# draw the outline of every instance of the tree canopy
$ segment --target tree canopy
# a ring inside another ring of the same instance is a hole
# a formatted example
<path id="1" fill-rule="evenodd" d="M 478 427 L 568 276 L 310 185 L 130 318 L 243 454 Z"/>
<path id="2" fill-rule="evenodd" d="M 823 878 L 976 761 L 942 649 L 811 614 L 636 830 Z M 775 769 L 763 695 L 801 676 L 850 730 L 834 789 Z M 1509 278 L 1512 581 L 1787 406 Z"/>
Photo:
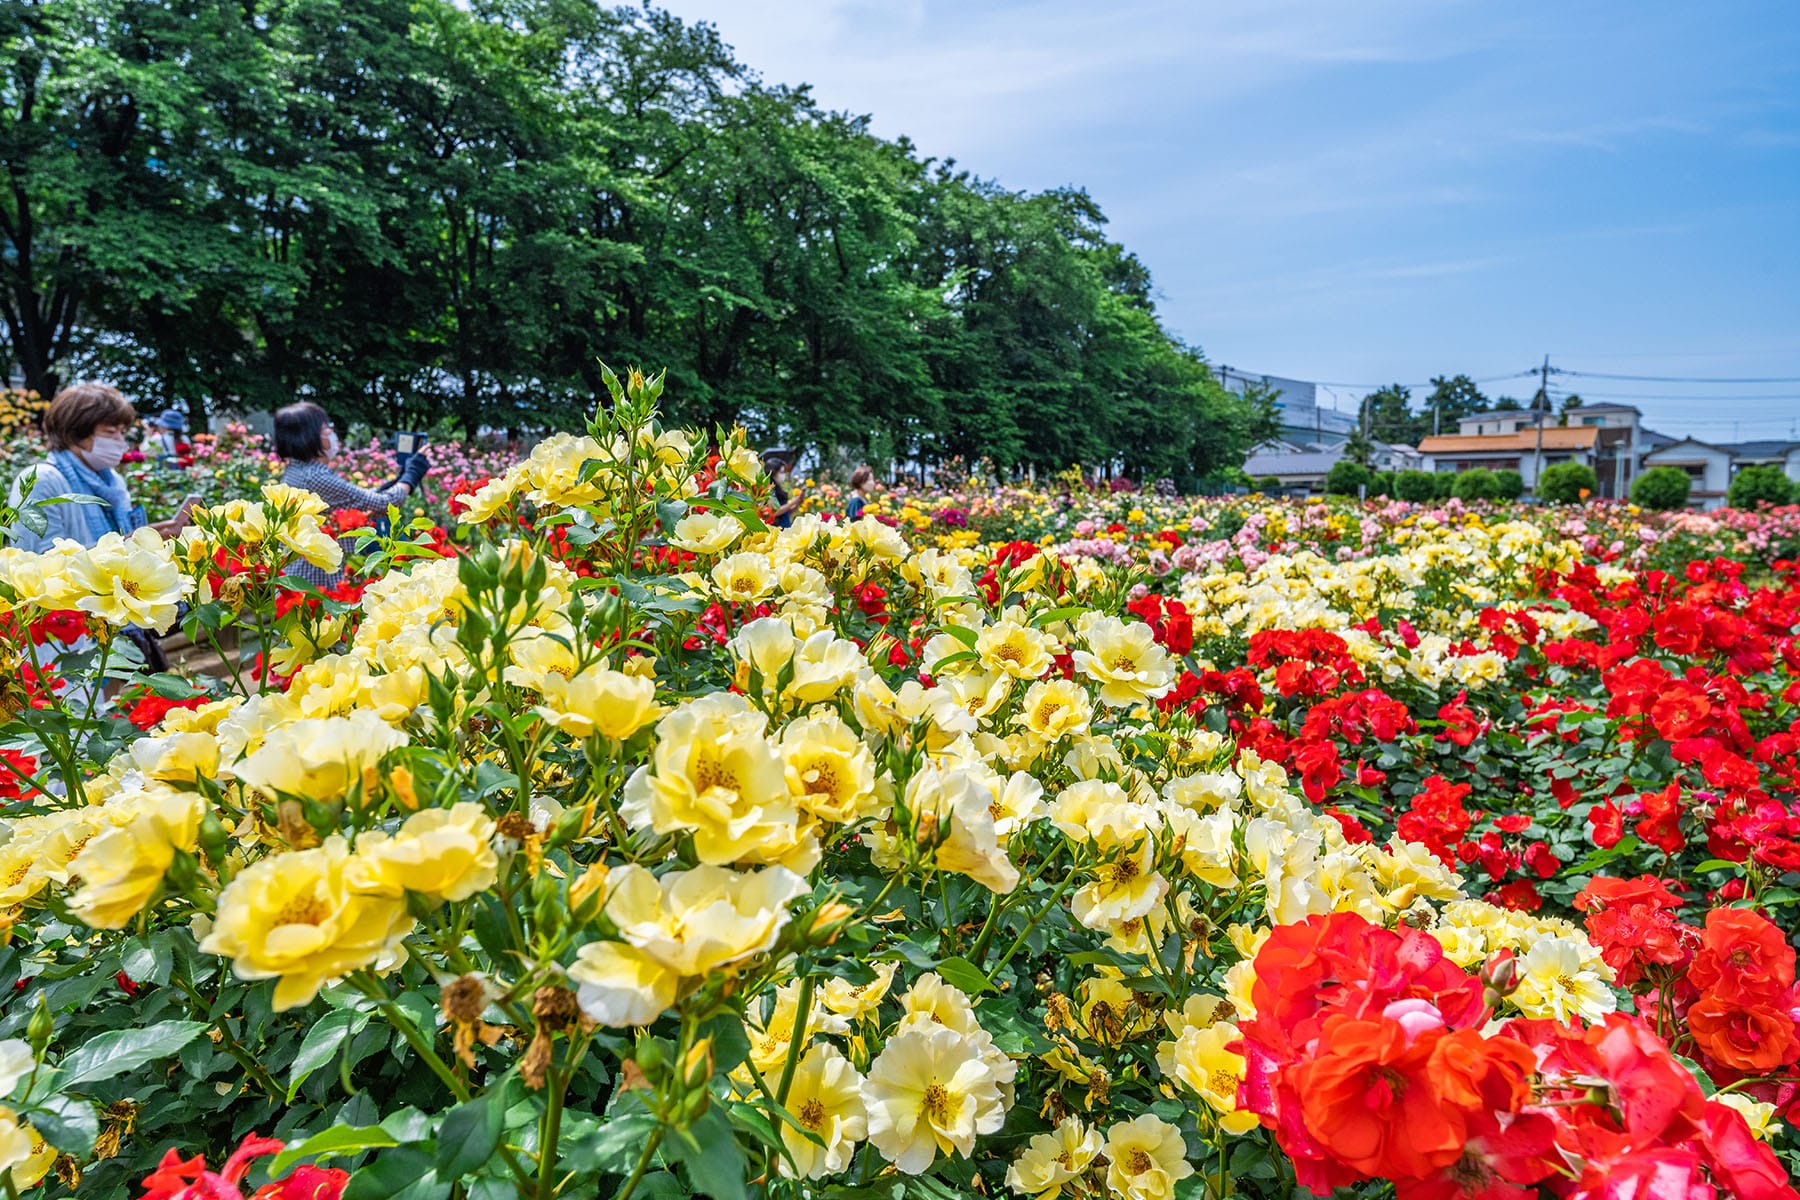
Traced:
<path id="1" fill-rule="evenodd" d="M 7 0 L 0 5 L 5 61 L 0 159 L 14 185 L 0 191 L 0 320 L 28 384 L 46 395 L 78 373 L 106 374 L 155 406 L 264 408 L 300 396 L 381 426 L 453 417 L 465 426 L 574 425 L 597 401 L 601 362 L 668 367 L 673 419 L 745 424 L 760 438 L 847 457 L 928 461 L 956 455 L 1059 468 L 1078 461 L 1145 476 L 1202 476 L 1236 464 L 1269 423 L 1263 406 L 1222 389 L 1200 354 L 1159 323 L 1146 266 L 1107 235 L 1105 214 L 1080 188 L 1020 194 L 870 132 L 867 119 L 823 110 L 805 88 L 765 84 L 709 27 L 651 8 L 603 7 L 580 0 L 233 0 L 59 0 L 55 5 Z"/>

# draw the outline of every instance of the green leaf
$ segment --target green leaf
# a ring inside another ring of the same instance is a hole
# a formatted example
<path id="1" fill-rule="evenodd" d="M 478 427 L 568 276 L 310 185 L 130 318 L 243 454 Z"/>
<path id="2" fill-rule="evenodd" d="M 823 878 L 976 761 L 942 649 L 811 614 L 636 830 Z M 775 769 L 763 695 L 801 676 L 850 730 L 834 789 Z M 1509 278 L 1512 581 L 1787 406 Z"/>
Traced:
<path id="1" fill-rule="evenodd" d="M 62 1060 L 60 1086 L 63 1090 L 109 1079 L 160 1059 L 172 1056 L 208 1028 L 204 1022 L 171 1020 L 138 1029 L 127 1029 L 101 1034 L 83 1044 Z"/>
<path id="2" fill-rule="evenodd" d="M 342 1194 L 342 1200 L 387 1200 L 404 1196 L 408 1200 L 432 1200 L 449 1195 L 452 1184 L 436 1179 L 431 1152 L 421 1146 L 401 1146 L 380 1155 L 352 1175 Z"/>
<path id="3" fill-rule="evenodd" d="M 974 630 L 958 625 L 944 625 L 940 630 L 971 649 L 975 647 L 977 640 L 977 634 Z"/>
<path id="4" fill-rule="evenodd" d="M 371 1018 L 369 1013 L 343 1009 L 331 1012 L 314 1024 L 304 1038 L 290 1070 L 290 1081 L 287 1099 L 291 1102 L 307 1077 L 330 1062 L 343 1044 L 366 1026 Z"/>
<path id="5" fill-rule="evenodd" d="M 665 1142 L 672 1158 L 685 1165 L 695 1191 L 718 1200 L 746 1200 L 744 1155 L 729 1124 L 715 1104 L 705 1115 L 685 1129 L 674 1130 Z"/>
<path id="6" fill-rule="evenodd" d="M 724 1012 L 713 1018 L 703 1028 L 703 1033 L 710 1038 L 716 1072 L 730 1072 L 742 1063 L 749 1054 L 749 1041 L 742 1018 L 732 1012 Z"/>
<path id="7" fill-rule="evenodd" d="M 73 1097 L 53 1095 L 45 1100 L 42 1106 L 28 1113 L 29 1124 L 53 1147 L 80 1158 L 86 1157 L 92 1150 L 99 1133 L 97 1110 L 91 1103 Z"/>
<path id="8" fill-rule="evenodd" d="M 651 1113 L 637 1109 L 612 1116 L 594 1132 L 578 1140 L 571 1160 L 605 1173 L 622 1174 L 631 1170 L 644 1146 L 659 1124 L 658 1119 Z"/>
<path id="9" fill-rule="evenodd" d="M 337 1125 L 312 1136 L 278 1154 L 269 1166 L 270 1177 L 280 1177 L 301 1160 L 314 1157 L 349 1157 L 368 1150 L 398 1146 L 396 1138 L 381 1126 L 361 1126 Z"/>
<path id="10" fill-rule="evenodd" d="M 1743 864 L 1717 858 L 1713 858 L 1701 862 L 1693 869 L 1697 872 L 1708 872 L 1716 870 L 1738 870 L 1742 868 Z"/>
<path id="11" fill-rule="evenodd" d="M 986 991 L 996 990 L 985 974 L 966 959 L 959 957 L 944 959 L 935 968 L 944 981 L 971 995 L 979 995 Z"/>
<path id="12" fill-rule="evenodd" d="M 501 1137 L 506 1105 L 495 1102 L 494 1093 L 490 1091 L 454 1107 L 445 1116 L 437 1133 L 436 1173 L 439 1179 L 453 1181 L 476 1170 L 492 1157 Z"/>

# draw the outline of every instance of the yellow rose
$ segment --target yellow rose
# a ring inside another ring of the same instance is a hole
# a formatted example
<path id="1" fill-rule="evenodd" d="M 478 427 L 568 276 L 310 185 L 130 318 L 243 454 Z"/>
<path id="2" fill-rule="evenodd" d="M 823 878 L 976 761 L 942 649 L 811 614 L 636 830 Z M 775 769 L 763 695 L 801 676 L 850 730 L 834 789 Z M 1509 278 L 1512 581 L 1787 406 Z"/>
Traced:
<path id="1" fill-rule="evenodd" d="M 1073 652 L 1073 663 L 1083 675 L 1101 685 L 1099 695 L 1102 702 L 1112 707 L 1123 707 L 1161 696 L 1173 682 L 1175 674 L 1170 656 L 1155 640 L 1152 629 L 1141 621 L 1128 624 L 1109 617 L 1093 622 L 1086 631 L 1087 647 Z"/>
<path id="2" fill-rule="evenodd" d="M 426 809 L 409 816 L 393 838 L 379 832 L 367 834 L 359 841 L 353 872 L 355 888 L 394 896 L 406 891 L 417 893 L 434 903 L 461 900 L 492 887 L 498 875 L 498 859 L 492 844 L 496 825 L 479 804 L 461 801 L 449 809 Z"/>
<path id="3" fill-rule="evenodd" d="M 325 802 L 342 799 L 352 786 L 360 783 L 364 769 L 375 765 L 383 755 L 405 743 L 406 737 L 372 712 L 360 709 L 349 716 L 302 719 L 267 733 L 260 747 L 232 767 L 234 774 L 247 784 L 269 793 L 282 792 Z"/>
<path id="4" fill-rule="evenodd" d="M 832 713 L 792 721 L 782 732 L 781 750 L 788 786 L 797 806 L 819 819 L 845 825 L 873 813 L 877 805 L 874 762 L 865 743 L 840 719 Z"/>
<path id="5" fill-rule="evenodd" d="M 108 532 L 94 546 L 68 558 L 67 577 L 76 595 L 72 607 L 92 614 L 114 626 L 134 625 L 164 633 L 174 624 L 180 604 L 192 586 L 177 567 L 168 548 L 158 533 L 146 527 L 136 531 L 130 538 Z"/>
<path id="6" fill-rule="evenodd" d="M 690 830 L 700 862 L 717 865 L 739 862 L 780 863 L 808 871 L 821 853 L 815 835 L 801 824 L 779 754 L 764 735 L 767 720 L 738 695 L 715 692 L 678 707 L 658 722 L 652 762 L 636 771 L 627 782 L 620 813 L 631 826 L 666 833 Z"/>
<path id="7" fill-rule="evenodd" d="M 544 678 L 543 704 L 536 711 L 561 731 L 580 738 L 596 735 L 622 742 L 659 717 L 663 711 L 655 702 L 655 680 L 603 667 L 593 667 L 570 678 L 553 675 Z"/>
<path id="8" fill-rule="evenodd" d="M 779 866 L 742 874 L 710 866 L 670 872 L 659 879 L 642 867 L 630 863 L 611 872 L 606 879 L 605 915 L 619 931 L 621 942 L 594 942 L 582 947 L 568 975 L 579 984 L 579 1005 L 596 1021 L 614 1027 L 648 1024 L 675 1002 L 681 980 L 727 970 L 771 948 L 789 917 L 785 906 L 808 890 L 803 878 Z"/>
<path id="9" fill-rule="evenodd" d="M 1245 1072 L 1246 1059 L 1225 1047 L 1240 1037 L 1237 1026 L 1228 1020 L 1207 1025 L 1184 1027 L 1174 1041 L 1160 1043 L 1156 1060 L 1165 1077 L 1173 1080 L 1208 1104 L 1226 1133 L 1235 1135 L 1247 1132 L 1259 1124 L 1255 1113 L 1238 1109 L 1236 1101 L 1237 1090 Z"/>
<path id="10" fill-rule="evenodd" d="M 245 868 L 221 893 L 213 927 L 199 948 L 232 959 L 235 973 L 246 980 L 278 979 L 272 998 L 275 1012 L 311 1002 L 321 987 L 365 966 L 383 970 L 398 961 L 401 940 L 413 927 L 403 897 L 360 892 L 352 886 L 352 856 L 342 837 L 333 836 L 321 847 L 266 857 Z"/>
<path id="11" fill-rule="evenodd" d="M 702 513 L 691 513 L 676 522 L 669 540 L 670 544 L 681 550 L 697 555 L 708 556 L 721 553 L 730 547 L 743 532 L 743 527 L 736 518 L 709 511 Z"/>
<path id="12" fill-rule="evenodd" d="M 105 829 L 91 839 L 69 865 L 70 875 L 81 878 L 82 887 L 70 901 L 71 910 L 92 928 L 121 929 L 138 915 L 156 892 L 177 851 L 192 852 L 196 847 L 201 811 L 201 798 L 191 793 L 165 792 L 145 795 L 130 807 L 135 810 L 126 823 Z"/>

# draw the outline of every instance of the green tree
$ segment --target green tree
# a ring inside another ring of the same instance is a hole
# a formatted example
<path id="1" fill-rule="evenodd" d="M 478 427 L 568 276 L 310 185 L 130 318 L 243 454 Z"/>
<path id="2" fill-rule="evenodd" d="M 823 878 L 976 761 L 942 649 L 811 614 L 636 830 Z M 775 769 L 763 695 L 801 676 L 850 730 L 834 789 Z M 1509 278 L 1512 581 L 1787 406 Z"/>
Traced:
<path id="1" fill-rule="evenodd" d="M 1737 509 L 1752 509 L 1764 504 L 1778 506 L 1789 504 L 1793 497 L 1793 486 L 1779 465 L 1766 464 L 1744 466 L 1732 477 L 1727 494 L 1727 505 Z"/>
<path id="2" fill-rule="evenodd" d="M 7 112 L 0 161 L 12 185 L 0 191 L 0 309 L 10 349 L 31 387 L 47 396 L 59 388 L 72 361 L 139 363 L 160 400 L 196 399 L 209 389 L 232 386 L 244 368 L 247 349 L 237 332 L 256 310 L 288 304 L 303 278 L 261 254 L 260 229 L 238 200 L 261 171 L 266 146 L 258 131 L 280 110 L 276 57 L 263 30 L 242 5 L 214 0 L 184 0 L 152 5 L 115 0 L 69 0 L 55 4 L 0 5 L 0 36 L 8 67 L 0 77 L 0 105 Z"/>
<path id="3" fill-rule="evenodd" d="M 1377 440 L 1397 444 L 1416 445 L 1420 438 L 1429 432 L 1410 408 L 1410 389 L 1398 384 L 1392 384 L 1368 394 L 1362 402 L 1362 410 L 1370 436 Z"/>
<path id="4" fill-rule="evenodd" d="M 1687 473 L 1679 468 L 1669 466 L 1651 467 L 1638 476 L 1631 485 L 1630 497 L 1633 504 L 1656 510 L 1675 510 L 1686 507 L 1690 495 L 1691 481 Z"/>
<path id="5" fill-rule="evenodd" d="M 1432 390 L 1425 399 L 1420 419 L 1424 433 L 1454 434 L 1457 430 L 1457 423 L 1461 418 L 1487 409 L 1487 400 L 1472 379 L 1464 373 L 1449 377 L 1439 376 L 1432 379 Z"/>
<path id="6" fill-rule="evenodd" d="M 1498 499 L 1511 501 L 1519 499 L 1525 490 L 1522 474 L 1514 469 L 1502 469 L 1494 472 L 1497 490 L 1496 495 Z"/>
<path id="7" fill-rule="evenodd" d="M 1578 503 L 1586 495 L 1594 495 L 1598 485 L 1593 467 L 1578 462 L 1564 462 L 1548 466 L 1540 474 L 1536 491 L 1537 498 L 1544 503 L 1561 504 Z"/>

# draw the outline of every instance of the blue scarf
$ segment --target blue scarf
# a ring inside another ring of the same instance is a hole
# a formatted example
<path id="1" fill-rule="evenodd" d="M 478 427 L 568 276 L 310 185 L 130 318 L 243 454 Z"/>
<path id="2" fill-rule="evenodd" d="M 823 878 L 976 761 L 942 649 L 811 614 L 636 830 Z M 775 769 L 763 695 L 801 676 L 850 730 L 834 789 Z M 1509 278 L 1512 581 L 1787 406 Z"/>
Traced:
<path id="1" fill-rule="evenodd" d="M 116 471 L 109 470 L 103 475 L 93 470 L 75 454 L 67 450 L 51 452 L 50 459 L 74 491 L 101 500 L 99 504 L 83 503 L 78 506 L 86 522 L 90 546 L 110 531 L 130 535 L 136 525 L 125 483 Z"/>

